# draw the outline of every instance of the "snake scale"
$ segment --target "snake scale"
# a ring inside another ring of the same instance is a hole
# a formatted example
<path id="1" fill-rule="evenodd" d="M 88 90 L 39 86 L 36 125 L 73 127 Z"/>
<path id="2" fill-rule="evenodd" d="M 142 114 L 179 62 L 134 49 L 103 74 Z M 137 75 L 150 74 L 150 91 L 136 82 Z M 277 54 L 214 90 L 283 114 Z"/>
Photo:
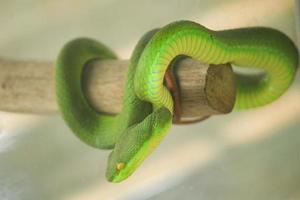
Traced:
<path id="1" fill-rule="evenodd" d="M 67 43 L 62 49 L 57 59 L 56 66 L 56 95 L 60 111 L 65 121 L 73 132 L 84 142 L 94 147 L 102 149 L 113 149 L 109 156 L 108 161 L 106 175 L 107 180 L 113 182 L 119 182 L 131 175 L 144 160 L 157 146 L 167 133 L 172 123 L 173 108 L 174 104 L 170 93 L 163 84 L 164 75 L 169 64 L 177 57 L 183 55 L 206 63 L 215 64 L 231 63 L 239 67 L 255 68 L 263 70 L 265 74 L 261 79 L 254 84 L 249 84 L 237 78 L 237 95 L 234 109 L 247 109 L 265 105 L 280 97 L 288 88 L 294 79 L 298 63 L 298 51 L 294 44 L 286 35 L 275 29 L 263 27 L 254 27 L 217 31 L 210 30 L 197 23 L 189 21 L 178 21 L 169 24 L 160 29 L 153 30 L 145 34 L 140 40 L 134 50 L 130 59 L 130 63 L 125 85 L 122 111 L 117 115 L 110 115 L 96 112 L 89 104 L 82 91 L 82 72 L 86 63 L 96 59 L 117 59 L 116 55 L 106 46 L 94 40 L 86 38 L 78 38 Z M 254 75 L 248 75 L 248 79 L 255 78 Z"/>

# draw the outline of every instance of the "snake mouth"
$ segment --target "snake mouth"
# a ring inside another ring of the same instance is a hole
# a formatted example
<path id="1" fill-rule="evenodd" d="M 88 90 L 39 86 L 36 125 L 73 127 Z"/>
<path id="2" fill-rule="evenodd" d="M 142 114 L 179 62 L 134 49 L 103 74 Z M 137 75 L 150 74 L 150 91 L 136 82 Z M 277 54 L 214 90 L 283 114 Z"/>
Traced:
<path id="1" fill-rule="evenodd" d="M 118 171 L 117 173 L 110 175 L 106 175 L 106 177 L 109 182 L 116 183 L 120 182 L 125 179 L 121 179 L 119 175 L 120 174 Z"/>

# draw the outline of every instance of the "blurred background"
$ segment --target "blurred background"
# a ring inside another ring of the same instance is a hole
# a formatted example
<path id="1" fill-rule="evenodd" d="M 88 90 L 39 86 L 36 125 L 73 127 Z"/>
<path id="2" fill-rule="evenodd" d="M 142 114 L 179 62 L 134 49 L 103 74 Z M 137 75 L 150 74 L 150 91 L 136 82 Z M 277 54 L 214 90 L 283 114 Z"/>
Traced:
<path id="1" fill-rule="evenodd" d="M 112 184 L 105 180 L 106 161 L 109 151 L 94 149 L 81 142 L 72 134 L 59 115 L 43 116 L 0 112 L 0 199 L 7 200 L 60 199 L 65 200 L 128 199 L 167 199 L 222 199 L 239 200 L 243 199 L 282 200 L 300 199 L 300 78 L 298 73 L 295 82 L 288 92 L 277 101 L 262 108 L 220 116 L 215 116 L 201 123 L 185 126 L 174 126 L 160 146 L 129 179 L 119 184 Z M 299 2 L 290 0 L 154 0 L 150 1 L 132 0 L 42 0 L 0 0 L 0 56 L 14 59 L 55 60 L 60 48 L 69 40 L 80 36 L 91 37 L 103 42 L 113 49 L 123 58 L 129 58 L 134 46 L 140 37 L 147 31 L 176 20 L 186 19 L 195 21 L 215 30 L 248 26 L 268 26 L 281 30 L 296 42 L 297 34 L 299 40 Z"/>

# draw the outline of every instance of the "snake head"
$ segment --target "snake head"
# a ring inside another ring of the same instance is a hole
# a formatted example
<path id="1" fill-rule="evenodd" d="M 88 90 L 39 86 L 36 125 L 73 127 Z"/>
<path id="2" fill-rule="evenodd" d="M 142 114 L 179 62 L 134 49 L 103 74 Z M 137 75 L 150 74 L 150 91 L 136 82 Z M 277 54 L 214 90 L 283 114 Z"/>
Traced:
<path id="1" fill-rule="evenodd" d="M 166 134 L 171 125 L 172 121 L 172 116 L 168 109 L 164 107 L 158 109 L 150 114 L 141 122 L 137 124 L 130 127 L 123 132 L 117 141 L 114 149 L 109 156 L 107 168 L 106 175 L 107 180 L 111 182 L 120 182 L 130 176 L 154 149 L 160 142 Z"/>

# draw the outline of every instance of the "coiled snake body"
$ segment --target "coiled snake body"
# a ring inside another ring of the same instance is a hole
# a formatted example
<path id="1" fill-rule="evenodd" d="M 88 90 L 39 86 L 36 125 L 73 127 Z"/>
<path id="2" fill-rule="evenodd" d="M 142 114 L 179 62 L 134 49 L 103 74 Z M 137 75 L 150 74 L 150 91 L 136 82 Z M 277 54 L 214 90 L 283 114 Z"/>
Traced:
<path id="1" fill-rule="evenodd" d="M 109 157 L 106 176 L 109 181 L 120 182 L 132 174 L 135 170 L 159 143 L 166 134 L 172 123 L 173 107 L 173 101 L 169 92 L 163 84 L 165 71 L 172 60 L 181 54 L 203 62 L 213 64 L 231 63 L 241 67 L 251 67 L 265 70 L 265 76 L 255 84 L 248 84 L 242 81 L 237 81 L 237 93 L 235 109 L 246 109 L 261 106 L 273 101 L 285 92 L 293 81 L 298 64 L 298 52 L 292 41 L 282 33 L 274 29 L 261 27 L 244 28 L 220 31 L 212 31 L 196 23 L 188 21 L 178 21 L 170 24 L 160 29 L 151 31 L 144 35 L 137 45 L 131 57 L 126 82 L 122 112 L 115 116 L 96 112 L 89 104 L 83 94 L 81 80 L 83 67 L 88 62 L 95 59 L 117 59 L 116 55 L 109 49 L 100 43 L 91 39 L 84 38 L 76 39 L 66 44 L 61 51 L 57 60 L 56 69 L 56 95 L 60 110 L 65 121 L 76 135 L 84 142 L 97 148 L 106 149 L 113 149 Z"/>

